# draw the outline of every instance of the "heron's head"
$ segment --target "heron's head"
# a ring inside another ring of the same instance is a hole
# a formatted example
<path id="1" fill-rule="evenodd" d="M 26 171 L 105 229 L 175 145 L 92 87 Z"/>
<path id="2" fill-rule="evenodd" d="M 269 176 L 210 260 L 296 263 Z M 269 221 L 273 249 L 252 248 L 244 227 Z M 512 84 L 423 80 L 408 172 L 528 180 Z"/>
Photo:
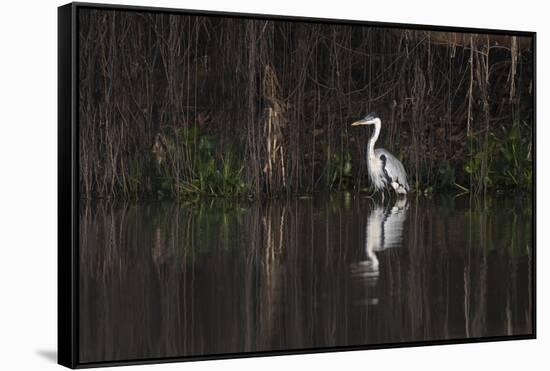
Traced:
<path id="1" fill-rule="evenodd" d="M 351 126 L 367 125 L 371 125 L 381 121 L 377 114 L 374 112 L 368 114 L 362 118 L 352 123 Z"/>

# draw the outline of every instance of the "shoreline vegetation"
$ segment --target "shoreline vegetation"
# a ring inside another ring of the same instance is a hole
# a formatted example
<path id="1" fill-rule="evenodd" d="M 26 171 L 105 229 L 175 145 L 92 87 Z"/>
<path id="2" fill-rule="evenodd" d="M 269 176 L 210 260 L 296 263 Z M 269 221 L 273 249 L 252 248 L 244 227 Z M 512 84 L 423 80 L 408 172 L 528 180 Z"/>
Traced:
<path id="1" fill-rule="evenodd" d="M 533 52 L 530 37 L 470 34 L 294 22 L 81 9 L 79 33 L 79 185 L 82 198 L 131 200 L 172 199 L 191 201 L 209 197 L 236 199 L 260 199 L 334 191 L 370 192 L 366 163 L 366 145 L 371 132 L 365 128 L 350 128 L 351 122 L 372 110 L 381 114 L 382 132 L 378 145 L 391 151 L 404 163 L 413 191 L 426 194 L 448 191 L 475 194 L 531 191 L 533 163 Z"/>

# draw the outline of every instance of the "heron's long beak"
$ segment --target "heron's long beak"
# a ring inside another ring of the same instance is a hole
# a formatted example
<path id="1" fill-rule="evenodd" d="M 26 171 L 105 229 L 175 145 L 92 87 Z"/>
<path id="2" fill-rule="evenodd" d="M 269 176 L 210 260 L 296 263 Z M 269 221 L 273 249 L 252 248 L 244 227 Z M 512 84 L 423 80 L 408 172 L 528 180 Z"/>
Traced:
<path id="1" fill-rule="evenodd" d="M 350 125 L 353 126 L 366 125 L 367 123 L 367 121 L 365 120 L 359 120 L 354 122 Z"/>

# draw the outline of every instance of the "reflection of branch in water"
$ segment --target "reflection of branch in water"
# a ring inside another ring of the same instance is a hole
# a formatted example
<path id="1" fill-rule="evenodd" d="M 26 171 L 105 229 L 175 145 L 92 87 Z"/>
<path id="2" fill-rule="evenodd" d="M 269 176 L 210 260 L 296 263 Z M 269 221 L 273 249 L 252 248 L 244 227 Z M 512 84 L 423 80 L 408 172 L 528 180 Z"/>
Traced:
<path id="1" fill-rule="evenodd" d="M 281 257 L 284 252 L 284 241 L 285 219 L 286 208 L 284 204 L 281 206 L 275 206 L 268 204 L 262 217 L 262 222 L 264 234 L 261 252 L 262 254 L 261 273 L 259 280 L 260 294 L 256 297 L 259 310 L 259 320 L 255 327 L 257 328 L 256 339 L 261 339 L 262 346 L 267 348 L 273 340 L 274 335 L 280 326 L 280 314 L 282 289 L 284 273 Z"/>
<path id="2" fill-rule="evenodd" d="M 366 259 L 358 262 L 351 265 L 352 276 L 361 281 L 367 288 L 376 286 L 379 275 L 379 261 L 376 252 L 382 251 L 386 249 L 400 246 L 402 244 L 404 223 L 407 217 L 408 203 L 406 198 L 397 200 L 391 209 L 386 208 L 384 204 L 376 204 L 368 216 L 366 225 L 365 248 Z M 367 298 L 360 300 L 361 304 L 374 305 L 378 304 L 378 298 L 374 297 L 369 298 L 367 293 Z"/>
<path id="3" fill-rule="evenodd" d="M 529 251 L 523 246 L 532 246 L 531 224 L 512 212 L 491 213 L 458 203 L 450 210 L 436 200 L 410 198 L 408 203 L 374 205 L 361 197 L 347 206 L 343 197 L 330 199 L 277 201 L 253 204 L 246 208 L 231 208 L 222 203 L 192 207 L 175 203 L 82 205 L 80 219 L 80 248 L 79 291 L 81 360 L 88 360 L 211 354 L 442 339 L 472 337 L 527 333 L 532 332 Z M 397 246 L 407 247 L 403 253 L 379 252 Z"/>

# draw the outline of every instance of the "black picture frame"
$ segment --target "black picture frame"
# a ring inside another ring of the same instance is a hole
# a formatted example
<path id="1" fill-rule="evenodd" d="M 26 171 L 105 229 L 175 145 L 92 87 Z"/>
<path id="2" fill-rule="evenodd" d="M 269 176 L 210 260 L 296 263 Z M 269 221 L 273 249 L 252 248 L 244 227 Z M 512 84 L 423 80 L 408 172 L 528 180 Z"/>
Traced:
<path id="1" fill-rule="evenodd" d="M 58 7 L 58 363 L 69 368 L 79 368 L 189 361 L 268 356 L 392 348 L 515 340 L 536 339 L 536 163 L 536 155 L 533 159 L 534 178 L 532 183 L 533 215 L 532 231 L 533 241 L 532 272 L 533 304 L 532 309 L 533 333 L 525 335 L 518 335 L 415 342 L 410 342 L 354 346 L 343 346 L 320 348 L 227 354 L 215 354 L 200 356 L 111 361 L 84 363 L 79 361 L 79 302 L 78 298 L 79 262 L 79 209 L 78 122 L 78 64 L 78 12 L 82 9 L 97 9 L 162 13 L 185 15 L 220 16 L 250 19 L 310 22 L 321 24 L 332 24 L 374 26 L 384 28 L 403 28 L 415 30 L 421 30 L 520 36 L 531 38 L 533 54 L 533 113 L 534 117 L 533 138 L 533 155 L 536 151 L 536 32 L 455 27 L 348 20 L 257 14 L 235 13 L 120 5 L 85 3 L 76 2 Z"/>

